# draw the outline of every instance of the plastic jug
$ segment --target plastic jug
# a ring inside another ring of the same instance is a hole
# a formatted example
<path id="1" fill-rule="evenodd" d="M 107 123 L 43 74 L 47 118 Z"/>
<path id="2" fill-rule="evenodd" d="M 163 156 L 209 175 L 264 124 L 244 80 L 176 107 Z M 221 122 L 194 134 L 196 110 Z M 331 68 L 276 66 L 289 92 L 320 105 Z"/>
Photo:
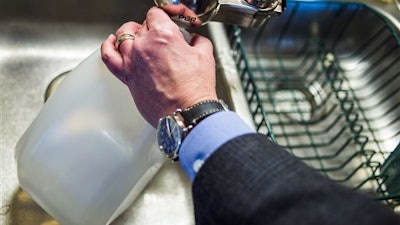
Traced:
<path id="1" fill-rule="evenodd" d="M 99 225 L 108 224 L 128 207 L 162 165 L 164 158 L 158 148 L 155 137 L 155 129 L 144 120 L 135 107 L 133 100 L 127 87 L 110 73 L 101 60 L 100 50 L 97 50 L 67 75 L 59 87 L 45 104 L 41 111 L 17 143 L 15 154 L 19 180 L 23 190 L 29 194 L 38 204 L 63 225 Z"/>

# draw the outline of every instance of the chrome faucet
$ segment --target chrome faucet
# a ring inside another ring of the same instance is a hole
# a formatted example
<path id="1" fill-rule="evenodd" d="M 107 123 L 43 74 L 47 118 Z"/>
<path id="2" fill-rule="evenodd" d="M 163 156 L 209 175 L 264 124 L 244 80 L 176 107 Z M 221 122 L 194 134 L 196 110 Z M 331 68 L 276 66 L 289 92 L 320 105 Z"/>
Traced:
<path id="1" fill-rule="evenodd" d="M 248 28 L 259 27 L 272 16 L 282 13 L 286 5 L 286 0 L 154 0 L 156 5 L 164 9 L 178 25 L 184 28 L 199 26 L 203 25 L 210 21 L 217 21 L 229 24 L 233 24 Z"/>

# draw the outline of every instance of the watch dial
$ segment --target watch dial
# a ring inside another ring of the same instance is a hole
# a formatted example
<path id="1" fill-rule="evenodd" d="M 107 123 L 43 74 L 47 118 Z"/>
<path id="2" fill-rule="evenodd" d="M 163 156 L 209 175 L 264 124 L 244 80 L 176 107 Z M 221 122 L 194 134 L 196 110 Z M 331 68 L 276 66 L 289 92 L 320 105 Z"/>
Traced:
<path id="1" fill-rule="evenodd" d="M 165 153 L 168 157 L 172 157 L 177 152 L 182 140 L 183 135 L 183 131 L 181 127 L 176 123 L 172 117 L 168 116 L 159 121 L 158 128 L 157 127 L 158 132 L 157 135 L 158 143 L 160 147 Z"/>

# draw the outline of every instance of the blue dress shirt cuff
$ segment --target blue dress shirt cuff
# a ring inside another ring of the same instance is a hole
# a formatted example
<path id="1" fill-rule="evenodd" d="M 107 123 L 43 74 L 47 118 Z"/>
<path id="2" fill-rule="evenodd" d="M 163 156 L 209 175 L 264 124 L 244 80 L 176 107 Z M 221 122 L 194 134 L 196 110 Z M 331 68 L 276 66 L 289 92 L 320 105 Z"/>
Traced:
<path id="1" fill-rule="evenodd" d="M 193 180 L 196 174 L 206 159 L 222 145 L 226 142 L 238 136 L 256 132 L 250 128 L 235 112 L 229 111 L 221 112 L 215 113 L 207 117 L 203 120 L 191 131 L 182 144 L 179 155 L 180 164 L 191 180 Z"/>

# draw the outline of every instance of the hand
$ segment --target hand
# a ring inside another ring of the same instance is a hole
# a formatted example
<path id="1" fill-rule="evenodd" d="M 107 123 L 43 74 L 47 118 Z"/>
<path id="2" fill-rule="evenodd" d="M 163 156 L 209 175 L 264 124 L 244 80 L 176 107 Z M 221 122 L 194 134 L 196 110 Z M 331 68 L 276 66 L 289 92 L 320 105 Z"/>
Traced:
<path id="1" fill-rule="evenodd" d="M 152 126 L 156 127 L 159 119 L 179 108 L 183 109 L 204 100 L 217 100 L 216 90 L 215 65 L 212 44 L 207 38 L 199 35 L 194 35 L 190 44 L 186 42 L 178 27 L 162 9 L 153 6 L 147 13 L 146 21 L 141 25 L 134 22 L 128 22 L 121 26 L 116 33 L 117 36 L 124 33 L 135 34 L 135 40 L 126 40 L 120 44 L 119 51 L 115 48 L 116 36 L 110 35 L 101 46 L 103 61 L 111 72 L 124 83 L 128 86 L 139 112 Z"/>

